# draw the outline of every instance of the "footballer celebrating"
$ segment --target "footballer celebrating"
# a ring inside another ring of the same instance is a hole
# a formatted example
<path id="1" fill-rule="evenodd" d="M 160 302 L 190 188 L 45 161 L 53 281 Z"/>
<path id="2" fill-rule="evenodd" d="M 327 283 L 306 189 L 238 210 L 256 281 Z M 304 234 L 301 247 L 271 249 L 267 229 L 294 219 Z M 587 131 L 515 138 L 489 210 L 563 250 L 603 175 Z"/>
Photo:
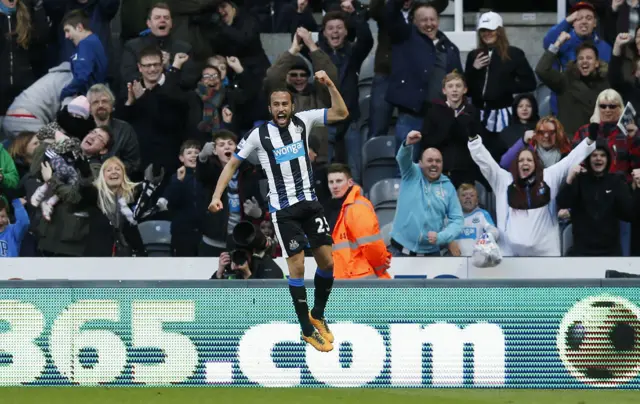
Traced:
<path id="1" fill-rule="evenodd" d="M 346 119 L 349 113 L 345 103 L 337 88 L 323 70 L 315 73 L 315 81 L 327 86 L 331 97 L 331 108 L 311 110 L 295 113 L 292 94 L 286 89 L 272 91 L 269 97 L 269 110 L 273 120 L 252 130 L 239 144 L 235 153 L 220 176 L 208 210 L 215 213 L 223 208 L 222 195 L 233 175 L 243 160 L 256 150 L 261 165 L 266 172 L 269 186 L 269 206 L 275 231 L 288 265 L 289 273 L 289 287 L 297 317 L 302 329 L 302 339 L 321 352 L 332 351 L 334 338 L 328 326 L 324 312 L 333 284 L 332 236 L 323 209 L 316 197 L 308 142 L 309 134 L 314 127 L 335 123 Z M 308 242 L 318 267 L 314 278 L 315 296 L 313 309 L 309 312 L 306 290 L 304 284 L 304 249 Z"/>

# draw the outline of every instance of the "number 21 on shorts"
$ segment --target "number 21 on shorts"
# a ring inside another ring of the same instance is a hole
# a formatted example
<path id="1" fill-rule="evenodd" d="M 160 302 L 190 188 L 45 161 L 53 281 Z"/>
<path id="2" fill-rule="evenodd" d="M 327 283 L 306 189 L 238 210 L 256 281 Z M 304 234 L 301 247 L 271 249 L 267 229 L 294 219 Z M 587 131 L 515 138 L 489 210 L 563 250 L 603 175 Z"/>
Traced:
<path id="1" fill-rule="evenodd" d="M 330 231 L 330 227 L 326 218 L 324 217 L 317 217 L 319 218 L 315 218 L 315 221 L 318 226 L 317 232 L 318 234 L 329 233 Z"/>

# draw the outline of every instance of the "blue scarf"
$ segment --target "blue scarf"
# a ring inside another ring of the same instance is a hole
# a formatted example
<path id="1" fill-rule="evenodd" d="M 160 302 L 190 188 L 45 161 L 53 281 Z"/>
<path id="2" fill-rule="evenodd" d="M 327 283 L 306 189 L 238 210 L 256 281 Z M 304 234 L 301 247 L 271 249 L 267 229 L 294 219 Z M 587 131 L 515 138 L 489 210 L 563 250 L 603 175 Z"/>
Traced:
<path id="1" fill-rule="evenodd" d="M 9 7 L 4 4 L 5 3 L 0 2 L 0 13 L 7 15 L 12 15 L 16 13 L 16 7 Z"/>

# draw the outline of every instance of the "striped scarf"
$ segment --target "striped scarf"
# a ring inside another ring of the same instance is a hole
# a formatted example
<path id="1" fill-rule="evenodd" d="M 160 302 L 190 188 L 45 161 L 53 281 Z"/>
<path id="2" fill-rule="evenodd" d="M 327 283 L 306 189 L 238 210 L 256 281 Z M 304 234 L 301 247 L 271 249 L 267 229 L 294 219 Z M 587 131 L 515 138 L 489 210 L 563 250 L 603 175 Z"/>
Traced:
<path id="1" fill-rule="evenodd" d="M 199 83 L 196 91 L 203 103 L 203 115 L 202 120 L 198 125 L 198 129 L 202 132 L 210 133 L 213 131 L 221 128 L 222 124 L 220 116 L 220 111 L 224 97 L 224 89 L 216 90 L 201 83 Z"/>

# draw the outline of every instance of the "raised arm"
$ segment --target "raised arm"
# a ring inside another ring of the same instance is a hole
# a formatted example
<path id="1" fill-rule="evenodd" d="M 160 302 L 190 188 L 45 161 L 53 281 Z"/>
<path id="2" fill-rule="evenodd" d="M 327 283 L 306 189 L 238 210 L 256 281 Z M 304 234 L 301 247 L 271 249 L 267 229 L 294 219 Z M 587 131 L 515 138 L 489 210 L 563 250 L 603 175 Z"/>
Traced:
<path id="1" fill-rule="evenodd" d="M 234 154 L 224 168 L 219 178 L 208 209 L 212 212 L 215 213 L 223 209 L 223 205 L 221 199 L 223 193 L 227 187 L 230 181 L 240 165 L 242 161 Z"/>
<path id="2" fill-rule="evenodd" d="M 327 111 L 327 123 L 330 124 L 342 121 L 349 117 L 349 112 L 345 103 L 339 91 L 334 83 L 324 71 L 319 71 L 315 73 L 315 78 L 316 82 L 326 85 L 329 91 L 331 99 L 331 106 Z"/>
<path id="3" fill-rule="evenodd" d="M 504 188 L 512 182 L 512 177 L 510 173 L 500 167 L 483 144 L 482 139 L 478 136 L 469 139 L 468 147 L 472 158 L 479 168 L 484 177 L 487 179 L 494 193 L 504 191 L 500 188 Z"/>
<path id="4" fill-rule="evenodd" d="M 552 166 L 545 169 L 544 172 L 544 179 L 551 189 L 551 193 L 558 189 L 567 176 L 571 168 L 579 164 L 583 161 L 595 150 L 596 144 L 592 137 L 592 131 L 597 137 L 597 131 L 590 130 L 589 138 L 584 139 L 579 145 L 570 152 L 570 154 Z M 591 124 L 596 126 L 599 124 Z"/>

